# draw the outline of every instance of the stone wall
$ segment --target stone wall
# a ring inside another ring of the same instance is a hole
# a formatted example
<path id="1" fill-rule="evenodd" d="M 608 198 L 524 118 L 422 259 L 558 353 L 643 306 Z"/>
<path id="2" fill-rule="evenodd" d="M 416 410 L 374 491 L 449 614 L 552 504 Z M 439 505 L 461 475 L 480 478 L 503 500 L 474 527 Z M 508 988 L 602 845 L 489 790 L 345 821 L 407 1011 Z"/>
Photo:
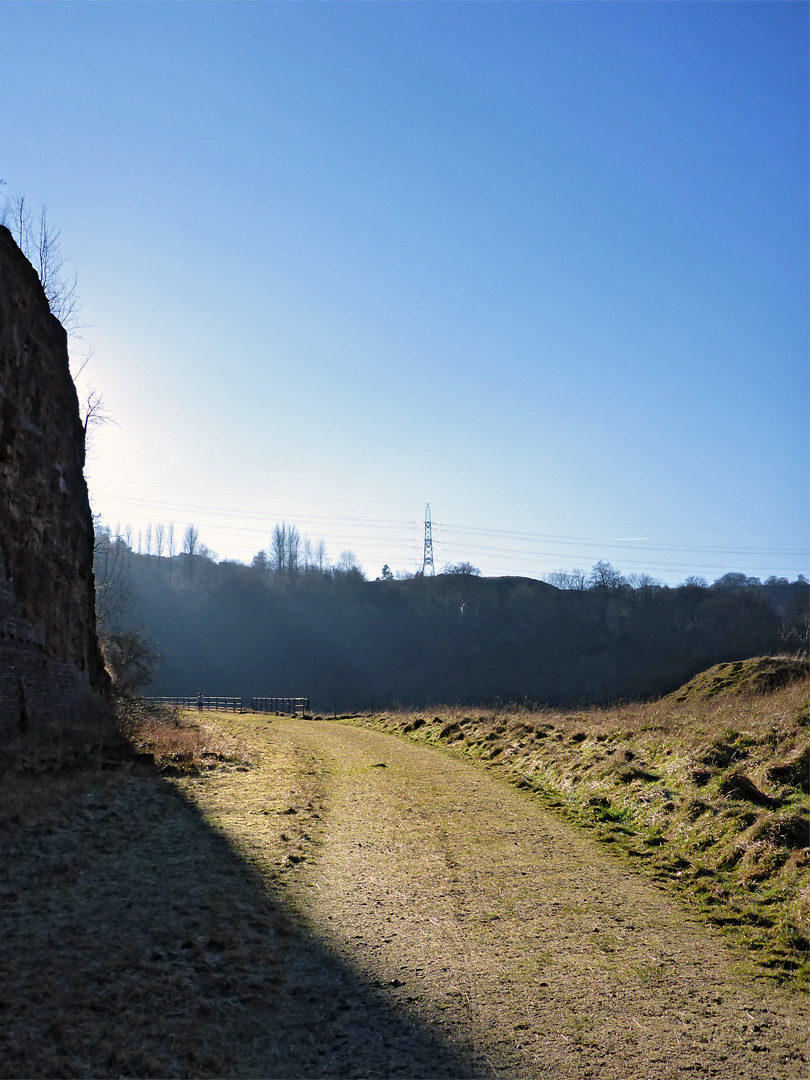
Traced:
<path id="1" fill-rule="evenodd" d="M 8 230 L 0 226 L 0 745 L 7 751 L 12 742 L 33 738 L 75 744 L 110 730 L 109 683 L 96 640 L 92 567 L 93 525 L 84 476 L 84 436 L 75 389 L 69 371 L 66 333 L 52 313 L 36 272 L 21 253 Z"/>

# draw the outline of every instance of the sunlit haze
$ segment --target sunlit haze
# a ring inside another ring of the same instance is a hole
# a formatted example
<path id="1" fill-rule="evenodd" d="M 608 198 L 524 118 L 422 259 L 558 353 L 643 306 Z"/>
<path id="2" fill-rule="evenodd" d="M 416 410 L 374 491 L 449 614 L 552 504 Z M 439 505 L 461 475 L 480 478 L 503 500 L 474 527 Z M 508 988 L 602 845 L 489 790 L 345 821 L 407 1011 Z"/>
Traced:
<path id="1" fill-rule="evenodd" d="M 78 385 L 101 392 L 113 423 L 94 427 L 87 471 L 93 508 L 108 525 L 137 532 L 172 521 L 179 536 L 190 522 L 218 557 L 250 562 L 279 522 L 293 523 L 334 560 L 350 548 L 370 577 L 422 566 L 425 505 L 431 504 L 436 568 L 468 559 L 486 575 L 542 575 L 608 560 L 624 573 L 648 574 L 672 585 L 693 574 L 712 580 L 729 571 L 795 578 L 808 564 L 808 5 L 777 3 L 2 4 L 0 191 L 46 205 L 79 283 L 85 327 L 70 341 L 74 367 L 92 351 Z"/>

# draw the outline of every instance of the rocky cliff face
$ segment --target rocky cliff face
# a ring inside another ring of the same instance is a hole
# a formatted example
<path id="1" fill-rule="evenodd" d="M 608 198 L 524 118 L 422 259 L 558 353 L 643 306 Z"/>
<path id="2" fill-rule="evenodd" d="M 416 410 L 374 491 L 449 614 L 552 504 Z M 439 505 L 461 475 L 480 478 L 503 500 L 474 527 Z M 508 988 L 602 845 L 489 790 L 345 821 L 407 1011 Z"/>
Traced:
<path id="1" fill-rule="evenodd" d="M 107 703 L 109 684 L 96 640 L 92 567 L 93 527 L 84 475 L 84 436 L 75 389 L 69 373 L 66 332 L 51 312 L 39 279 L 6 228 L 0 227 L 0 745 L 8 746 L 21 736 L 87 742 L 111 725 Z"/>

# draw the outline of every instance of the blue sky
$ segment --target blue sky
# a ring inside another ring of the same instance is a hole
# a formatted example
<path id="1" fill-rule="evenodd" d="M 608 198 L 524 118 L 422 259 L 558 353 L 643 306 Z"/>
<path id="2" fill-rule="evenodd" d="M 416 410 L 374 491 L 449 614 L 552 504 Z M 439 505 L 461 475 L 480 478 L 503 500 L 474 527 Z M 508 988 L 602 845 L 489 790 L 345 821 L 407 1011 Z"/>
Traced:
<path id="1" fill-rule="evenodd" d="M 693 573 L 712 579 L 729 570 L 796 577 L 808 564 L 808 5 L 776 3 L 354 3 L 2 4 L 0 171 L 8 191 L 45 204 L 78 277 L 86 327 L 71 353 L 94 352 L 85 373 L 118 423 L 96 431 L 88 475 L 93 505 L 109 524 L 193 523 L 218 556 L 250 561 L 278 521 L 294 522 L 334 558 L 351 548 L 369 575 L 421 566 L 424 503 L 432 505 L 437 564 L 469 559 L 487 574 L 542 574 L 603 560 L 674 583 Z"/>

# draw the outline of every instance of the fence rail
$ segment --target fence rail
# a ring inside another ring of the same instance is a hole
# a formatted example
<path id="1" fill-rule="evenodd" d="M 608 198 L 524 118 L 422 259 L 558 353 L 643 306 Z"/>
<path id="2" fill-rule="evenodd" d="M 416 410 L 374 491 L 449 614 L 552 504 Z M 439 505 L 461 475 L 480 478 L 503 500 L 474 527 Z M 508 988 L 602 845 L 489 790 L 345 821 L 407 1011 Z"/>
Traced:
<path id="1" fill-rule="evenodd" d="M 251 710 L 259 712 L 270 712 L 289 713 L 293 715 L 304 715 L 309 712 L 310 704 L 309 699 L 304 697 L 253 697 L 251 701 Z"/>
<path id="2" fill-rule="evenodd" d="M 220 711 L 232 711 L 237 712 L 243 710 L 243 700 L 241 696 L 203 696 L 201 700 L 198 696 L 167 696 L 145 697 L 141 700 L 157 704 L 176 706 L 190 709 L 199 708 L 203 710 Z"/>
<path id="3" fill-rule="evenodd" d="M 196 695 L 190 696 L 155 696 L 141 698 L 147 702 L 190 709 L 198 708 L 204 710 L 237 712 L 244 710 L 244 699 L 240 696 L 202 696 L 202 700 Z M 304 697 L 277 696 L 273 697 L 254 697 L 250 699 L 250 707 L 252 711 L 267 713 L 287 713 L 291 715 L 306 715 L 310 710 L 310 699 Z"/>

